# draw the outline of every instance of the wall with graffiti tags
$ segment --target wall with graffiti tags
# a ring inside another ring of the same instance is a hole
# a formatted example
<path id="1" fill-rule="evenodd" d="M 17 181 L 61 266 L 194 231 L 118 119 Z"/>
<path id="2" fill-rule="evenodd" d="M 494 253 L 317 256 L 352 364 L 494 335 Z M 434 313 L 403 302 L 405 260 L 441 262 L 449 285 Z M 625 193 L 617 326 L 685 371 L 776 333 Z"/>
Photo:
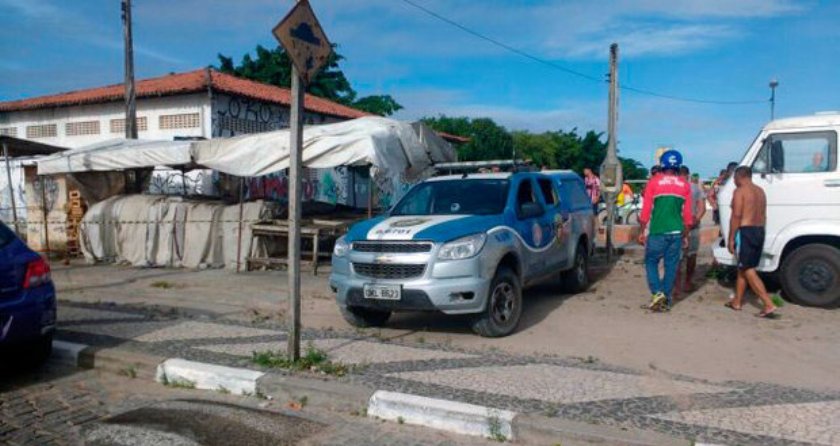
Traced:
<path id="1" fill-rule="evenodd" d="M 190 196 L 199 195 L 214 197 L 219 197 L 219 176 L 218 172 L 208 169 L 198 169 L 182 172 L 178 170 L 165 168 L 155 168 L 149 181 L 149 184 L 145 192 L 149 194 L 162 195 L 186 195 Z"/>
<path id="2" fill-rule="evenodd" d="M 12 159 L 9 163 L 12 183 L 10 188 L 5 162 L 0 161 L 0 185 L 0 220 L 11 226 L 13 220 L 12 203 L 11 194 L 14 193 L 14 198 L 15 210 L 19 221 L 25 221 L 27 217 L 26 196 L 24 185 L 24 174 L 20 159 Z"/>
<path id="3" fill-rule="evenodd" d="M 25 168 L 25 189 L 27 197 L 27 225 L 26 232 L 27 244 L 33 249 L 39 251 L 46 251 L 46 239 L 44 235 L 45 209 L 48 228 L 50 250 L 54 252 L 60 252 L 64 250 L 67 242 L 66 223 L 67 219 L 68 189 L 65 175 L 37 176 L 35 166 Z"/>
<path id="4" fill-rule="evenodd" d="M 224 94 L 215 94 L 211 106 L 211 119 L 212 137 L 226 137 L 284 129 L 289 127 L 290 115 L 290 108 L 256 100 L 241 96 L 235 96 Z M 306 112 L 303 117 L 305 125 L 327 124 L 342 121 L 340 119 L 325 115 L 310 113 Z"/>

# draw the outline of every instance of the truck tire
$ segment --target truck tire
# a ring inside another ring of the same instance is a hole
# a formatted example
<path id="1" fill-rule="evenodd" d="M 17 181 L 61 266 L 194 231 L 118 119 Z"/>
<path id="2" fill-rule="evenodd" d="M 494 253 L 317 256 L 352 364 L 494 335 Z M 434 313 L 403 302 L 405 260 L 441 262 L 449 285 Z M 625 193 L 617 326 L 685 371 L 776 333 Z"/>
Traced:
<path id="1" fill-rule="evenodd" d="M 498 268 L 490 287 L 485 310 L 477 316 L 472 325 L 473 331 L 477 334 L 484 337 L 502 337 L 513 333 L 518 325 L 522 311 L 522 292 L 519 278 L 510 268 L 502 266 Z"/>
<path id="2" fill-rule="evenodd" d="M 346 321 L 355 327 L 363 328 L 374 327 L 380 327 L 385 325 L 391 315 L 391 311 L 383 311 L 357 307 L 341 307 L 340 310 L 342 315 Z"/>
<path id="3" fill-rule="evenodd" d="M 588 258 L 588 251 L 584 242 L 582 240 L 576 248 L 574 262 L 571 269 L 562 272 L 561 277 L 564 290 L 573 294 L 579 293 L 584 291 L 589 287 Z"/>
<path id="4" fill-rule="evenodd" d="M 802 305 L 821 307 L 832 307 L 840 304 L 840 249 L 830 245 L 814 243 L 802 246 L 796 249 L 783 260 L 780 278 L 783 291 L 786 297 Z"/>

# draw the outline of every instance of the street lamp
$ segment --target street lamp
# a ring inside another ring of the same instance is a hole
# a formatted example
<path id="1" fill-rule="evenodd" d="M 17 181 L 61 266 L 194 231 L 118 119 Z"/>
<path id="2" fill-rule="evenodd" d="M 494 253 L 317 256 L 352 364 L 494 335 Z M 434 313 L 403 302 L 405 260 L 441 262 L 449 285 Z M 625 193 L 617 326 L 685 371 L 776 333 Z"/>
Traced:
<path id="1" fill-rule="evenodd" d="M 769 85 L 771 89 L 770 106 L 771 117 L 771 121 L 774 120 L 775 110 L 775 92 L 776 88 L 779 84 L 778 80 L 774 78 L 770 80 Z"/>

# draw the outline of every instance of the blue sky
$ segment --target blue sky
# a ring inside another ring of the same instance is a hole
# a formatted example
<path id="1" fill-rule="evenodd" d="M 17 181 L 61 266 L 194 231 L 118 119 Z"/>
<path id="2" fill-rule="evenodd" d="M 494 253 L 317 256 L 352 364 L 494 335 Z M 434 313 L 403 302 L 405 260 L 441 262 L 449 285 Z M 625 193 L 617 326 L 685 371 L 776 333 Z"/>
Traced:
<path id="1" fill-rule="evenodd" d="M 637 0 L 506 0 L 413 0 L 430 9 L 507 44 L 569 68 L 598 77 L 607 71 L 608 43 L 618 41 L 621 51 L 620 79 L 623 84 L 667 94 L 717 100 L 749 100 L 769 98 L 768 80 L 778 77 L 777 117 L 840 109 L 840 2 L 825 0 Z M 439 114 L 492 117 L 509 128 L 539 131 L 553 129 L 605 130 L 607 85 L 583 80 L 495 47 L 425 14 L 399 0 L 311 0 L 330 39 L 341 45 L 340 51 L 347 59 L 342 67 L 360 94 L 390 93 L 406 107 L 397 117 L 407 119 Z M 0 99 L 16 99 L 122 81 L 122 48 L 119 0 L 0 0 Z M 238 57 L 258 44 L 274 45 L 270 30 L 292 5 L 292 0 L 134 0 L 136 70 L 138 78 L 182 71 L 216 63 L 217 52 Z M 708 175 L 730 160 L 737 159 L 769 116 L 768 104 L 728 106 L 676 102 L 624 91 L 621 96 L 619 123 L 620 152 L 649 164 L 655 147 L 668 144 L 683 150 L 687 164 Z"/>

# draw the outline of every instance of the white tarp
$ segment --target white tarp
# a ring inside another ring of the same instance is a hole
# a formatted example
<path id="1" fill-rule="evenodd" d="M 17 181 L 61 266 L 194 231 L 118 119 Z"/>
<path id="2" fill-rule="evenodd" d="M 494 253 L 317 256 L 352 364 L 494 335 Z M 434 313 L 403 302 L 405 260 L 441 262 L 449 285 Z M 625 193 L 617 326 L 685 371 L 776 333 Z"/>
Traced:
<path id="1" fill-rule="evenodd" d="M 383 175 L 411 180 L 421 175 L 434 163 L 456 161 L 455 152 L 447 142 L 421 124 L 413 124 L 380 117 L 365 117 L 339 123 L 305 127 L 303 134 L 303 165 L 310 168 L 329 168 L 341 166 L 371 165 Z M 196 164 L 237 176 L 254 177 L 281 171 L 289 167 L 290 135 L 288 129 L 270 132 L 196 142 L 193 147 L 193 157 Z"/>
<path id="2" fill-rule="evenodd" d="M 236 268 L 238 253 L 240 262 L 244 269 L 247 256 L 261 252 L 262 247 L 251 245 L 251 223 L 272 216 L 271 203 L 260 201 L 245 203 L 242 208 L 242 223 L 241 251 L 239 247 L 239 205 L 228 205 L 218 202 L 197 201 L 174 197 L 142 195 L 129 195 L 112 197 L 92 205 L 84 215 L 80 228 L 82 253 L 89 262 L 108 262 L 125 263 L 141 267 L 184 267 L 193 268 L 216 267 Z"/>
<path id="3" fill-rule="evenodd" d="M 137 168 L 161 166 L 176 166 L 190 164 L 192 160 L 190 152 L 192 141 L 165 141 L 145 140 L 113 139 L 48 156 L 37 161 L 39 175 L 66 173 L 98 171 L 116 171 Z"/>

